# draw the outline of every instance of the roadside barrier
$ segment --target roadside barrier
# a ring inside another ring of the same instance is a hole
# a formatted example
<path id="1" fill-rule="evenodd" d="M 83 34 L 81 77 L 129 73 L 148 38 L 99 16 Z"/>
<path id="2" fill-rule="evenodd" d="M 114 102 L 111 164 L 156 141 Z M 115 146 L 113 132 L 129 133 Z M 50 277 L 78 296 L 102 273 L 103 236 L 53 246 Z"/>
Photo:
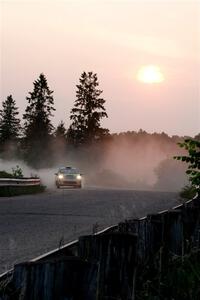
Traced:
<path id="1" fill-rule="evenodd" d="M 11 186 L 34 186 L 38 185 L 38 187 L 41 183 L 41 180 L 38 178 L 23 178 L 19 179 L 13 178 L 0 178 L 0 187 Z"/>

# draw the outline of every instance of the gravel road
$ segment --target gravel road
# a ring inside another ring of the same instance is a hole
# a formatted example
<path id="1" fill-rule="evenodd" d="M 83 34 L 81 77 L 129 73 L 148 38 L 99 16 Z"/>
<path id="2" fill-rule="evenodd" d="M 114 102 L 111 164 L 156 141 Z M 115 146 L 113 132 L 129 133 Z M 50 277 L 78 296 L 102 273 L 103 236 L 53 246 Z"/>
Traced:
<path id="1" fill-rule="evenodd" d="M 61 242 L 66 243 L 75 239 L 81 235 L 92 233 L 95 223 L 99 230 L 129 218 L 142 217 L 149 213 L 171 208 L 178 203 L 178 197 L 177 193 L 161 192 L 139 191 L 129 190 L 85 188 L 81 190 L 64 189 L 48 191 L 42 194 L 24 196 L 20 196 L 9 198 L 4 197 L 0 199 L 0 274 L 9 269 L 16 263 L 31 259 L 53 249 L 58 247 Z"/>

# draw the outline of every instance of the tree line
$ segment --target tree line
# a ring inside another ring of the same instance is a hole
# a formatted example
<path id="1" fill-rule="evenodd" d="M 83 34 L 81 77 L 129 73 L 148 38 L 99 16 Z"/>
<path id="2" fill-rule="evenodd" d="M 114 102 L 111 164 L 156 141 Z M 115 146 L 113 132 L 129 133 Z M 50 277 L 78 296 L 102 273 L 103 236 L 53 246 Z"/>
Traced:
<path id="1" fill-rule="evenodd" d="M 180 150 L 177 144 L 183 142 L 186 137 L 170 136 L 163 132 L 150 134 L 143 130 L 110 134 L 108 129 L 101 126 L 102 119 L 108 118 L 105 107 L 105 99 L 102 98 L 103 91 L 99 89 L 99 84 L 97 74 L 90 72 L 83 72 L 80 77 L 79 82 L 76 86 L 76 96 L 73 107 L 70 113 L 70 124 L 69 128 L 65 128 L 65 124 L 62 120 L 55 129 L 52 123 L 52 119 L 55 113 L 53 91 L 49 88 L 47 80 L 44 74 L 40 74 L 38 79 L 33 82 L 33 89 L 26 98 L 27 104 L 21 121 L 16 102 L 10 94 L 3 103 L 0 112 L 0 158 L 5 159 L 18 159 L 23 160 L 29 165 L 35 168 L 39 168 L 65 164 L 73 163 L 83 169 L 88 174 L 90 170 L 93 178 L 94 172 L 98 173 L 100 177 L 106 178 L 105 173 L 114 178 L 118 176 L 117 174 L 110 175 L 108 164 L 111 171 L 121 169 L 126 165 L 128 169 L 134 168 L 134 161 L 143 165 L 147 157 L 151 157 L 151 152 L 153 148 L 154 156 L 162 155 L 163 159 L 167 158 L 156 170 L 159 187 L 166 187 L 166 178 L 170 178 L 169 174 L 173 174 L 177 167 L 176 163 L 172 161 L 173 156 L 181 154 Z M 200 141 L 200 133 L 193 138 Z M 170 188 L 174 183 L 169 182 Z M 126 151 L 127 146 L 131 152 Z M 120 178 L 120 182 L 124 181 Z"/>
<path id="2" fill-rule="evenodd" d="M 9 95 L 6 100 L 2 102 L 2 108 L 0 111 L 0 154 L 2 158 L 7 158 L 15 156 L 22 158 L 31 165 L 39 166 L 45 158 L 53 155 L 52 142 L 56 142 L 68 145 L 72 147 L 78 147 L 83 146 L 100 141 L 109 134 L 109 130 L 101 127 L 101 120 L 108 117 L 104 106 L 105 101 L 101 96 L 103 91 L 98 88 L 99 84 L 97 74 L 90 72 L 83 72 L 76 87 L 76 97 L 74 106 L 71 110 L 70 118 L 71 124 L 67 130 L 62 120 L 55 129 L 52 123 L 52 118 L 55 112 L 54 103 L 53 91 L 49 88 L 47 80 L 44 74 L 40 74 L 38 79 L 33 82 L 33 89 L 26 98 L 27 102 L 27 106 L 23 115 L 23 124 L 19 117 L 18 107 L 12 95 Z"/>

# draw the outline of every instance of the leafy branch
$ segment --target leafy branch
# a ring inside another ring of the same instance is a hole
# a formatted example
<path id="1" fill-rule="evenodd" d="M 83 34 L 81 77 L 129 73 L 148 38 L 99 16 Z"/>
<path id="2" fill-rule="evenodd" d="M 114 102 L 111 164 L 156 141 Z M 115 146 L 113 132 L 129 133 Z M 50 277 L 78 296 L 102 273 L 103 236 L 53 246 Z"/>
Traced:
<path id="1" fill-rule="evenodd" d="M 189 177 L 189 181 L 191 182 L 192 187 L 194 187 L 197 193 L 198 192 L 199 194 L 200 182 L 200 141 L 195 140 L 191 139 L 185 139 L 184 142 L 180 143 L 178 143 L 180 147 L 185 149 L 188 153 L 188 155 L 178 156 L 176 156 L 173 158 L 187 163 L 188 164 L 188 168 L 186 172 L 186 173 Z"/>

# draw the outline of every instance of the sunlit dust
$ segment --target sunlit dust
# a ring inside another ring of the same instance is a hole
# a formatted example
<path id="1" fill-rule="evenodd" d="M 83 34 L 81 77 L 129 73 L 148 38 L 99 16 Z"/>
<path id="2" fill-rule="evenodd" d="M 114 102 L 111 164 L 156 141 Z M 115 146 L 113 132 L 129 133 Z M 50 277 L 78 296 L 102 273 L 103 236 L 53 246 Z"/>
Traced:
<path id="1" fill-rule="evenodd" d="M 140 68 L 137 74 L 137 79 L 142 82 L 151 84 L 154 83 L 159 83 L 163 81 L 164 81 L 164 76 L 161 71 L 159 67 L 154 65 L 147 65 Z"/>

